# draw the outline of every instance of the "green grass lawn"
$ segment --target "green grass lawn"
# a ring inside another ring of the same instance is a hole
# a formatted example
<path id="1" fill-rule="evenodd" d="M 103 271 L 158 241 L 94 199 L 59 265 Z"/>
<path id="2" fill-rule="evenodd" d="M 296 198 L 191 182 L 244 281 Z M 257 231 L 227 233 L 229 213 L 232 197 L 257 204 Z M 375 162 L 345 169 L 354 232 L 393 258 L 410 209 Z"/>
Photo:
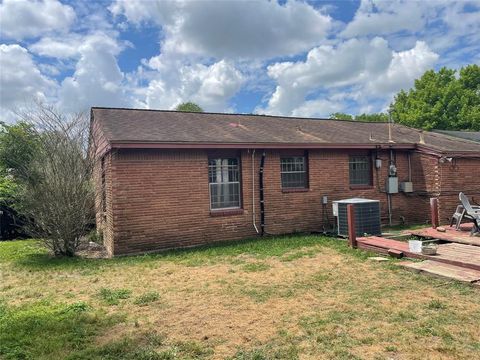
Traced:
<path id="1" fill-rule="evenodd" d="M 301 358 L 324 359 L 407 359 L 411 358 L 466 359 L 480 358 L 480 291 L 466 285 L 413 274 L 397 268 L 394 260 L 379 264 L 368 259 L 369 253 L 348 248 L 345 241 L 318 236 L 299 235 L 227 243 L 193 249 L 173 251 L 160 254 L 100 260 L 53 258 L 34 240 L 0 242 L 0 359 L 294 359 Z"/>

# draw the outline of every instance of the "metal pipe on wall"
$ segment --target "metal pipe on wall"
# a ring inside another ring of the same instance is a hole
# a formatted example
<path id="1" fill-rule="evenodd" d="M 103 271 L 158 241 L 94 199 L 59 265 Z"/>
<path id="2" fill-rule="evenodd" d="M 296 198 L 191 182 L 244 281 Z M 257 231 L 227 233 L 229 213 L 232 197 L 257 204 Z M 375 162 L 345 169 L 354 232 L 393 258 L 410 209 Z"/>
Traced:
<path id="1" fill-rule="evenodd" d="M 260 235 L 263 236 L 265 232 L 265 214 L 264 193 L 264 186 L 263 175 L 264 169 L 265 155 L 266 157 L 265 151 L 263 151 L 260 163 L 259 179 L 260 195 L 260 228 L 261 230 Z"/>
<path id="2" fill-rule="evenodd" d="M 412 177 L 411 160 L 411 154 L 412 153 L 408 152 L 408 181 L 410 182 L 412 181 Z"/>
<path id="3" fill-rule="evenodd" d="M 252 214 L 253 226 L 258 235 L 260 232 L 256 224 L 256 214 L 255 207 L 256 209 L 255 198 L 255 149 L 253 149 L 252 154 L 252 161 L 251 159 L 252 165 Z"/>
<path id="4" fill-rule="evenodd" d="M 391 194 L 389 193 L 387 193 L 387 198 L 388 212 L 389 222 L 389 226 L 392 226 L 392 215 L 393 217 L 392 210 L 392 201 Z M 390 165 L 394 164 L 394 162 L 393 149 L 390 149 L 390 159 L 389 163 Z M 387 180 L 388 182 L 388 179 Z"/>

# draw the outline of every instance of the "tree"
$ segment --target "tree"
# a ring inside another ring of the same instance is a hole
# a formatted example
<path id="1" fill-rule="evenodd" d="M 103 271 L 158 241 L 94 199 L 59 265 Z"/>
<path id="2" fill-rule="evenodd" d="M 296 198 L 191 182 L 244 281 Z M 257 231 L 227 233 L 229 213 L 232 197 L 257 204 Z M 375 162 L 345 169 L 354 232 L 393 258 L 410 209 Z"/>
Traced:
<path id="1" fill-rule="evenodd" d="M 388 114 L 382 113 L 376 113 L 368 114 L 364 113 L 360 115 L 352 115 L 344 113 L 337 112 L 330 115 L 330 119 L 343 120 L 353 120 L 357 121 L 376 122 L 387 122 L 389 119 Z"/>
<path id="2" fill-rule="evenodd" d="M 28 125 L 28 141 L 34 138 L 34 154 L 27 150 L 23 156 L 14 148 L 2 148 L 3 155 L 14 160 L 9 163 L 15 181 L 19 184 L 20 192 L 19 201 L 14 208 L 27 220 L 26 229 L 30 235 L 41 238 L 46 246 L 56 255 L 73 256 L 88 228 L 94 221 L 94 194 L 92 182 L 92 172 L 95 159 L 87 154 L 89 123 L 87 117 L 82 114 L 70 115 L 62 114 L 52 107 L 37 103 L 30 111 L 21 113 L 22 122 Z M 27 140 L 20 149 L 27 148 Z M 7 137 L 15 136 L 9 132 Z"/>
<path id="3" fill-rule="evenodd" d="M 349 114 L 338 112 L 334 113 L 333 112 L 330 116 L 330 119 L 339 120 L 354 120 L 353 116 Z"/>
<path id="4" fill-rule="evenodd" d="M 418 128 L 422 128 L 428 130 L 433 129 L 456 130 L 480 130 L 480 65 L 470 65 L 460 69 L 458 78 L 456 70 L 443 68 L 437 72 L 430 70 L 424 73 L 421 78 L 416 80 L 413 88 L 407 91 L 402 90 L 396 96 L 390 107 L 390 111 L 395 122 Z"/>
<path id="5" fill-rule="evenodd" d="M 359 115 L 355 116 L 355 120 L 359 121 L 374 122 L 388 122 L 389 118 L 388 114 L 384 113 L 377 113 L 367 114 L 366 113 Z"/>
<path id="6" fill-rule="evenodd" d="M 16 172 L 17 176 L 25 172 L 24 170 L 28 168 L 36 152 L 37 142 L 37 138 L 35 130 L 32 125 L 24 121 L 20 121 L 13 125 L 3 124 L 5 123 L 0 124 L 0 171 L 6 172 L 11 171 Z"/>
<path id="7" fill-rule="evenodd" d="M 177 112 L 178 111 L 187 112 L 203 112 L 204 110 L 198 105 L 192 102 L 185 102 L 180 104 L 176 107 Z"/>

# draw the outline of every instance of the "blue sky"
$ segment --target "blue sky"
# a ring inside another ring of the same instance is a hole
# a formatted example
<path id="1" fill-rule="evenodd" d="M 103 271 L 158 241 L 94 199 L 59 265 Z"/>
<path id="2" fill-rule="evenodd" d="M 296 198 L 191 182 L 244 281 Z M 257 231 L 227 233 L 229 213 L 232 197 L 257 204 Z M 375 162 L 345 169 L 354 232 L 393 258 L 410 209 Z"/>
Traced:
<path id="1" fill-rule="evenodd" d="M 456 68 L 472 63 L 480 64 L 480 1 L 358 1 L 354 0 L 334 1 L 150 1 L 144 0 L 114 1 L 2 0 L 0 5 L 0 105 L 4 119 L 13 119 L 13 111 L 37 99 L 56 105 L 63 111 L 83 111 L 92 106 L 114 106 L 161 109 L 171 109 L 183 101 L 194 101 L 208 111 L 275 114 L 292 116 L 327 117 L 333 112 L 364 113 L 384 111 L 400 89 L 408 89 L 424 71 L 445 66 Z"/>

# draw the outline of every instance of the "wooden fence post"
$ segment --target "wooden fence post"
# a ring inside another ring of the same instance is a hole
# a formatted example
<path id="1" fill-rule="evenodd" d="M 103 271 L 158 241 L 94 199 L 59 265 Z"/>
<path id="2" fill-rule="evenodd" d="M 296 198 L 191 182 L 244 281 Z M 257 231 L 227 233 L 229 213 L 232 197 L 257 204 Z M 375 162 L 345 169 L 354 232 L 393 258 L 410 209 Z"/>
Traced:
<path id="1" fill-rule="evenodd" d="M 348 204 L 347 207 L 347 211 L 348 231 L 348 242 L 350 247 L 356 248 L 357 246 L 356 236 L 355 215 L 355 209 L 353 204 Z"/>
<path id="2" fill-rule="evenodd" d="M 438 198 L 430 198 L 430 204 L 431 218 L 432 228 L 436 229 L 439 225 L 439 221 L 438 202 Z"/>

